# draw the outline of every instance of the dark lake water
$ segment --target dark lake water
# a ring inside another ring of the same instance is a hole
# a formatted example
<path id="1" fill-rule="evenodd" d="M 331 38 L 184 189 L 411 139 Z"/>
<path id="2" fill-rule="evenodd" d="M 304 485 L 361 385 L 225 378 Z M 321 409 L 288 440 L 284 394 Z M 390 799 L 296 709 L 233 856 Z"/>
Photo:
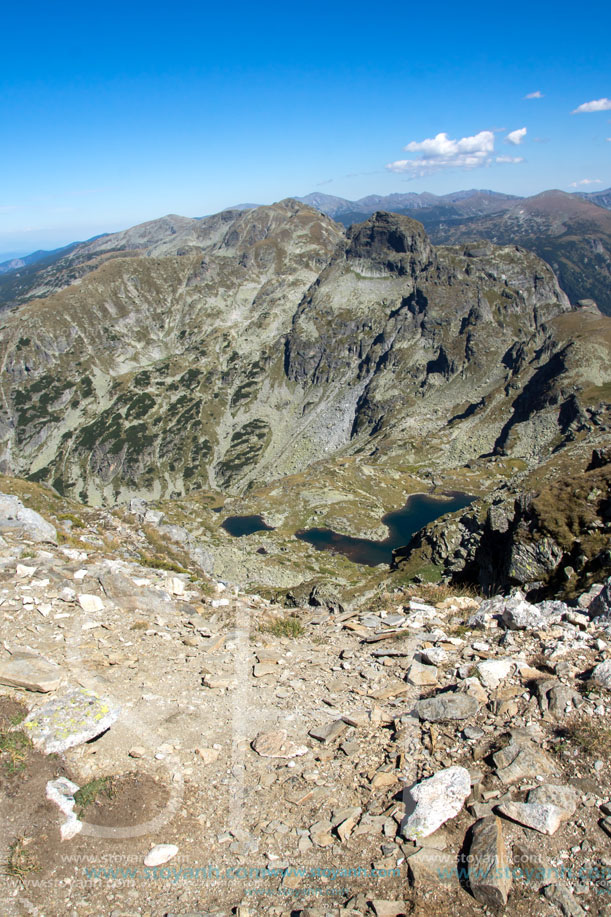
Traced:
<path id="1" fill-rule="evenodd" d="M 391 563 L 393 549 L 407 545 L 415 532 L 440 516 L 468 506 L 475 498 L 464 493 L 452 492 L 447 495 L 447 499 L 421 494 L 412 495 L 403 508 L 386 514 L 381 520 L 389 528 L 389 534 L 386 539 L 379 541 L 343 535 L 328 529 L 316 528 L 296 533 L 296 537 L 309 543 L 319 550 L 326 550 L 344 555 L 356 563 L 372 566 Z"/>
<path id="2" fill-rule="evenodd" d="M 250 515 L 248 516 L 232 516 L 225 519 L 221 525 L 229 534 L 235 537 L 240 537 L 252 534 L 258 531 L 272 531 L 273 527 L 268 526 L 260 515 Z"/>

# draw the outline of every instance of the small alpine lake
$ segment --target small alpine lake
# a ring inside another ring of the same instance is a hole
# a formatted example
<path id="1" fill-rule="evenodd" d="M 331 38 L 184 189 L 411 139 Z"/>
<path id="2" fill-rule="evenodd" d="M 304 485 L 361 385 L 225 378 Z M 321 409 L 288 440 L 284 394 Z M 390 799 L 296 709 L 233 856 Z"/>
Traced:
<path id="1" fill-rule="evenodd" d="M 247 515 L 245 516 L 232 516 L 228 517 L 221 523 L 221 527 L 234 537 L 241 537 L 253 534 L 259 531 L 272 531 L 274 528 L 266 524 L 261 515 Z"/>
<path id="2" fill-rule="evenodd" d="M 317 528 L 296 532 L 295 537 L 310 544 L 319 550 L 342 554 L 355 563 L 371 566 L 382 564 L 391 564 L 394 549 L 407 545 L 414 533 L 424 526 L 441 516 L 466 507 L 476 498 L 461 492 L 451 492 L 441 496 L 432 496 L 425 494 L 414 494 L 409 497 L 404 507 L 389 513 L 382 517 L 382 522 L 390 530 L 386 539 L 378 541 L 344 535 L 329 529 Z"/>

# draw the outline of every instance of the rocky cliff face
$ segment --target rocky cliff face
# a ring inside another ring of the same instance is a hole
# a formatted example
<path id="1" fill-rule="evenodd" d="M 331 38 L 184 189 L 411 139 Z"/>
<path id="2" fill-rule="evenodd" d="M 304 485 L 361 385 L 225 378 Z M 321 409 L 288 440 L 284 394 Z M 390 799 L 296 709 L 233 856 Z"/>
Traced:
<path id="1" fill-rule="evenodd" d="M 591 453 L 584 443 L 572 447 L 563 455 L 554 457 L 524 478 L 521 482 L 478 502 L 465 512 L 456 514 L 451 521 L 436 522 L 420 531 L 408 546 L 397 551 L 394 563 L 398 569 L 415 569 L 428 562 L 440 568 L 455 582 L 474 582 L 487 593 L 523 586 L 533 596 L 562 595 L 574 598 L 594 580 L 607 577 L 611 568 L 611 455 L 608 449 L 599 449 Z"/>

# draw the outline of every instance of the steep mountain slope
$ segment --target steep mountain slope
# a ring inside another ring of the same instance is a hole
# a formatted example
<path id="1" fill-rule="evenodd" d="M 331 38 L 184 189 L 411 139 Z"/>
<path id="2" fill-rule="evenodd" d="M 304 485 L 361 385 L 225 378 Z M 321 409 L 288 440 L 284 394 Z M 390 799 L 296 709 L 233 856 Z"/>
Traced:
<path id="1" fill-rule="evenodd" d="M 2 470 L 53 483 L 56 488 L 89 503 L 111 502 L 138 493 L 149 497 L 176 496 L 207 488 L 236 493 L 344 454 L 396 455 L 448 471 L 488 453 L 503 451 L 532 465 L 567 439 L 567 418 L 577 411 L 586 430 L 596 426 L 589 413 L 611 376 L 608 349 L 598 334 L 584 343 L 578 360 L 569 359 L 552 320 L 571 308 L 550 269 L 533 255 L 513 247 L 433 248 L 421 225 L 405 217 L 380 213 L 343 235 L 340 227 L 314 210 L 290 200 L 268 208 L 212 218 L 212 222 L 137 229 L 127 241 L 135 250 L 98 263 L 76 284 L 5 316 L 1 332 L 2 400 L 0 431 Z M 91 245 L 96 256 L 110 241 L 101 239 Z M 204 232 L 199 250 L 194 234 Z"/>
<path id="2" fill-rule="evenodd" d="M 118 233 L 108 234 L 49 253 L 16 271 L 11 271 L 0 277 L 0 310 L 23 303 L 34 297 L 45 297 L 79 281 L 90 272 L 109 260 L 126 253 L 146 257 L 165 255 L 183 256 L 190 253 L 202 251 L 219 240 L 232 222 L 241 215 L 238 210 L 224 212 L 200 220 L 171 215 L 139 225 Z"/>

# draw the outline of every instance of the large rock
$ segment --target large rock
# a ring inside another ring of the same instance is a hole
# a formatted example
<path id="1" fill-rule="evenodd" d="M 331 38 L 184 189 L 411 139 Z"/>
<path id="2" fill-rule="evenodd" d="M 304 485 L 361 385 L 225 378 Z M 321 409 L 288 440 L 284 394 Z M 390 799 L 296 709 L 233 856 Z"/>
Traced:
<path id="1" fill-rule="evenodd" d="M 553 760 L 543 751 L 527 740 L 521 739 L 514 739 L 505 747 L 493 755 L 493 760 L 497 770 L 497 775 L 504 784 L 512 784 L 518 781 L 556 772 L 556 766 Z"/>
<path id="2" fill-rule="evenodd" d="M 534 605 L 519 597 L 514 596 L 507 598 L 500 618 L 507 628 L 514 630 L 529 630 L 542 628 L 546 624 L 547 617 L 538 606 Z"/>
<path id="3" fill-rule="evenodd" d="M 544 579 L 557 568 L 563 556 L 562 548 L 548 535 L 541 535 L 532 541 L 514 541 L 511 546 L 508 561 L 507 575 L 511 581 L 525 584 Z"/>
<path id="4" fill-rule="evenodd" d="M 428 836 L 447 821 L 457 815 L 471 791 L 471 782 L 468 770 L 460 766 L 454 766 L 443 770 L 413 786 L 405 792 L 406 817 L 402 823 L 401 832 L 406 839 L 415 840 Z"/>
<path id="5" fill-rule="evenodd" d="M 476 900 L 495 911 L 501 910 L 506 906 L 512 882 L 512 876 L 508 860 L 506 846 L 504 841 L 501 820 L 495 816 L 489 816 L 481 819 L 473 826 L 468 858 L 469 870 L 469 885 Z"/>
<path id="6" fill-rule="evenodd" d="M 22 653 L 15 653 L 7 659 L 0 660 L 0 684 L 23 688 L 30 691 L 45 693 L 55 690 L 60 685 L 62 671 L 58 665 L 36 654 Z"/>
<path id="7" fill-rule="evenodd" d="M 488 627 L 494 620 L 499 620 L 504 609 L 505 605 L 505 598 L 501 596 L 497 596 L 483 601 L 476 612 L 469 618 L 468 623 L 469 627 Z"/>
<path id="8" fill-rule="evenodd" d="M 27 734 L 34 745 L 46 754 L 61 753 L 70 748 L 84 743 L 106 731 L 118 718 L 120 708 L 99 696 L 95 692 L 82 688 L 76 688 L 61 696 L 54 699 L 28 715 L 19 728 Z"/>
<path id="9" fill-rule="evenodd" d="M 32 541 L 37 542 L 57 542 L 57 533 L 54 527 L 35 511 L 24 506 L 22 502 L 17 497 L 0 493 L 0 531 L 15 531 L 22 534 Z"/>
<path id="10" fill-rule="evenodd" d="M 568 820 L 574 813 L 576 809 L 578 801 L 578 795 L 576 791 L 573 787 L 563 785 L 545 784 L 530 790 L 527 799 L 528 803 L 537 803 L 545 805 L 554 805 L 563 811 L 563 820 Z"/>
<path id="11" fill-rule="evenodd" d="M 594 683 L 611 691 L 611 659 L 608 659 L 595 666 L 591 676 Z"/>
<path id="12" fill-rule="evenodd" d="M 602 589 L 592 600 L 587 609 L 588 613 L 591 618 L 607 618 L 611 616 L 611 577 L 609 577 L 604 584 Z"/>
<path id="13" fill-rule="evenodd" d="M 429 722 L 440 722 L 458 720 L 464 720 L 476 715 L 479 709 L 478 701 L 473 697 L 464 693 L 444 692 L 434 697 L 420 700 L 415 703 L 413 711 L 419 718 Z"/>
<path id="14" fill-rule="evenodd" d="M 498 806 L 498 810 L 505 816 L 522 825 L 547 835 L 553 835 L 566 817 L 565 811 L 556 805 L 531 802 L 524 803 L 516 802 L 508 802 Z"/>

